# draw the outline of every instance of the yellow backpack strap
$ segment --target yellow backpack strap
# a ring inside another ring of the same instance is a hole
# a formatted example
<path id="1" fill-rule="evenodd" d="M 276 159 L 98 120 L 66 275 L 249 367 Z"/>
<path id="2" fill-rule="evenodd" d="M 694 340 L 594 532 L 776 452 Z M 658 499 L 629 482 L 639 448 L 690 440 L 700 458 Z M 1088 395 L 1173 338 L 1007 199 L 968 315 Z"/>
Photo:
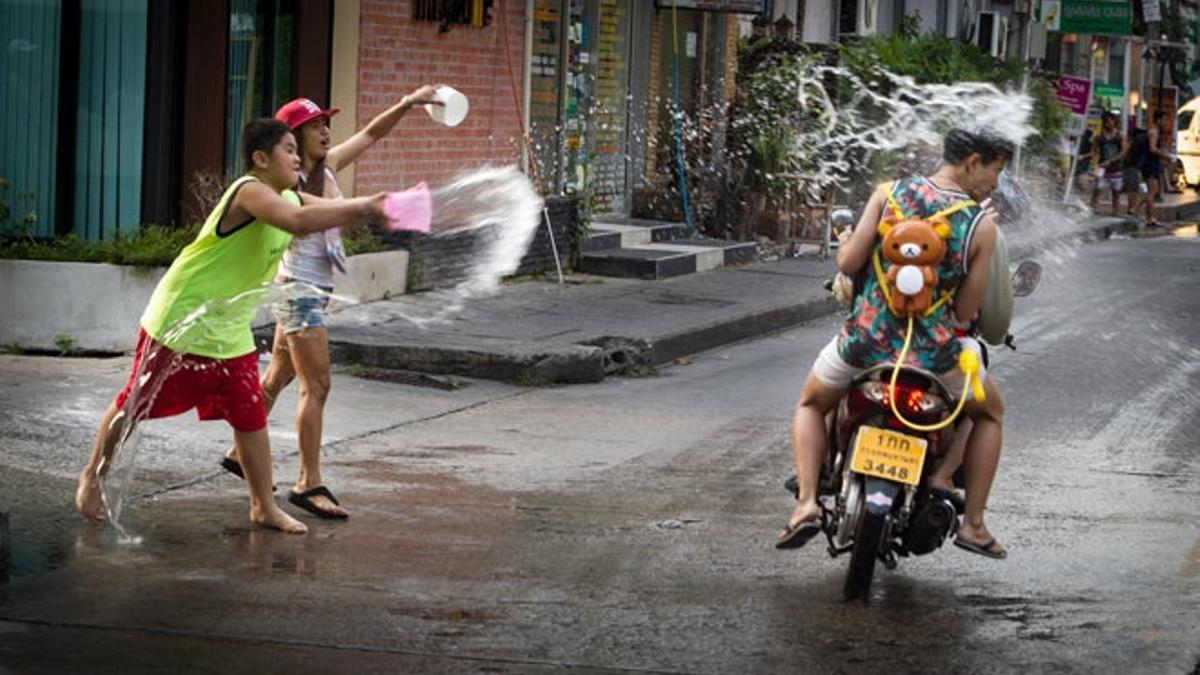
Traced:
<path id="1" fill-rule="evenodd" d="M 901 216 L 907 216 L 904 210 L 895 198 L 894 195 L 895 188 L 898 182 L 881 184 L 879 188 L 885 195 L 888 206 Z M 880 224 L 882 225 L 885 219 L 881 219 Z"/>
<path id="2" fill-rule="evenodd" d="M 940 308 L 940 307 L 948 302 L 952 296 L 952 290 L 943 290 L 940 294 L 938 299 L 924 312 L 923 316 L 926 317 L 930 316 Z M 957 290 L 956 286 L 953 290 Z"/>
<path id="3" fill-rule="evenodd" d="M 927 219 L 932 219 L 940 217 L 947 217 L 965 208 L 977 206 L 977 202 L 973 200 L 963 200 L 947 208 L 932 215 Z"/>
<path id="4" fill-rule="evenodd" d="M 874 269 L 880 289 L 889 308 L 891 304 L 891 297 L 890 290 L 887 283 L 886 276 L 883 270 L 880 258 L 880 251 L 877 247 L 872 256 L 872 260 Z"/>

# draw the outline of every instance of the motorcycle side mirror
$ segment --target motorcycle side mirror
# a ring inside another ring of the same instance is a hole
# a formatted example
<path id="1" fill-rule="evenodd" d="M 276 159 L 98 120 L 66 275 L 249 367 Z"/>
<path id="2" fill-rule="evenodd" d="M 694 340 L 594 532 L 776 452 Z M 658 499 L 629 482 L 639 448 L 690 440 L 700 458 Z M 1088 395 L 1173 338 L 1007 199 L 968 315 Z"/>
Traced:
<path id="1" fill-rule="evenodd" d="M 1029 296 L 1036 288 L 1040 280 L 1042 269 L 1040 264 L 1032 260 L 1023 260 L 1017 267 L 1011 277 L 1011 285 L 1014 297 L 1022 297 Z"/>

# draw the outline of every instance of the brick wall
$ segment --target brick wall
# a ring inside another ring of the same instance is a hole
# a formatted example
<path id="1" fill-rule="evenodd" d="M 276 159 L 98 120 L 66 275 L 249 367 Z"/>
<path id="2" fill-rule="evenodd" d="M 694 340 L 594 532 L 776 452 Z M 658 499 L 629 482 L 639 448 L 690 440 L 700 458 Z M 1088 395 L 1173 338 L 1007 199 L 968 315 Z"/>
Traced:
<path id="1" fill-rule="evenodd" d="M 477 231 L 439 237 L 428 237 L 399 232 L 380 235 L 382 239 L 393 247 L 406 249 L 410 252 L 408 292 L 451 286 L 463 280 L 468 270 L 465 262 L 476 258 L 475 249 L 486 241 L 487 233 Z M 564 197 L 552 197 L 545 200 L 563 269 L 570 267 L 576 253 L 576 232 L 579 226 L 578 206 L 574 200 Z M 515 274 L 524 275 L 542 272 L 554 274 L 555 264 L 549 236 L 544 222 L 539 225 L 529 249 Z"/>
<path id="2" fill-rule="evenodd" d="M 465 93 L 471 103 L 468 118 L 457 128 L 438 126 L 419 108 L 411 110 L 395 131 L 356 161 L 354 192 L 360 195 L 401 188 L 423 180 L 433 185 L 442 183 L 460 171 L 486 165 L 518 164 L 520 131 L 517 104 L 520 98 L 524 36 L 524 2 L 507 1 L 493 3 L 491 25 L 479 28 L 455 24 L 448 33 L 439 33 L 439 22 L 413 21 L 413 0 L 362 0 L 360 14 L 357 127 L 362 127 L 417 86 L 427 83 L 446 83 Z M 511 80 L 505 55 L 502 12 L 507 12 L 508 45 L 513 71 Z M 511 83 L 515 81 L 518 92 L 515 100 Z"/>

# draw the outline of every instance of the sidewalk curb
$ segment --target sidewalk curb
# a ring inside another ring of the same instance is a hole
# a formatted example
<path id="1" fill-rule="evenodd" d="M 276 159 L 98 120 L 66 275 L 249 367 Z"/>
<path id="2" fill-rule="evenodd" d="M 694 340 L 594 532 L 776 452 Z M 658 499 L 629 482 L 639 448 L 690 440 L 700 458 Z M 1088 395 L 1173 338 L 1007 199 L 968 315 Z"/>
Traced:
<path id="1" fill-rule="evenodd" d="M 839 311 L 838 304 L 831 294 L 819 299 L 809 299 L 801 302 L 759 311 L 702 326 L 695 327 L 650 339 L 651 361 L 656 365 L 667 363 L 679 357 L 704 351 L 732 343 L 777 332 Z"/>
<path id="2" fill-rule="evenodd" d="M 556 383 L 576 384 L 601 381 L 605 376 L 604 350 L 598 346 L 575 345 L 561 345 L 546 347 L 531 346 L 513 342 L 497 346 L 493 350 L 389 344 L 368 344 L 330 339 L 331 362 L 342 365 L 357 364 L 374 367 L 401 369 L 434 374 L 456 375 L 533 385 Z"/>
<path id="3" fill-rule="evenodd" d="M 359 339 L 347 340 L 330 334 L 331 360 L 340 365 L 360 364 L 365 366 L 410 370 L 428 373 L 482 378 L 530 385 L 594 383 L 635 366 L 667 364 L 677 358 L 787 329 L 842 311 L 832 296 L 824 294 L 816 298 L 809 298 L 655 336 L 611 335 L 588 338 L 574 344 L 545 345 L 514 340 L 498 340 L 464 347 L 408 345 Z M 1085 227 L 1070 233 L 1012 247 L 1010 253 L 1014 261 L 1026 257 L 1034 258 L 1048 247 L 1097 238 L 1106 238 L 1117 232 L 1138 229 L 1129 220 L 1118 217 L 1093 217 Z"/>

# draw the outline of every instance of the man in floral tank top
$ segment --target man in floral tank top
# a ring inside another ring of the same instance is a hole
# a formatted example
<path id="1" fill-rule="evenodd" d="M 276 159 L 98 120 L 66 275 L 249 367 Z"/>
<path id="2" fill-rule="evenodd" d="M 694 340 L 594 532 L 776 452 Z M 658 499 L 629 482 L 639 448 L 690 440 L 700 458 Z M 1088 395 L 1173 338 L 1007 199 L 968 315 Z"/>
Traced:
<path id="1" fill-rule="evenodd" d="M 948 216 L 951 232 L 946 242 L 946 254 L 936 269 L 938 280 L 935 297 L 946 291 L 950 299 L 916 321 L 907 363 L 939 374 L 952 391 L 962 391 L 963 376 L 956 365 L 963 345 L 954 330 L 968 326 L 981 307 L 988 280 L 988 267 L 997 236 L 996 222 L 978 206 L 996 187 L 999 174 L 1012 155 L 1013 145 L 992 132 L 952 129 L 943 140 L 943 164 L 933 175 L 912 177 L 881 187 L 871 196 L 851 237 L 838 249 L 838 271 L 853 277 L 868 267 L 881 242 L 877 227 L 890 198 L 910 217 L 927 217 L 956 205 L 960 207 Z M 805 381 L 794 415 L 792 437 L 799 493 L 794 512 L 776 542 L 778 548 L 796 548 L 820 532 L 820 511 L 817 503 L 818 477 L 827 445 L 825 417 L 847 392 L 855 375 L 872 366 L 896 360 L 903 345 L 908 321 L 891 314 L 875 274 L 869 274 L 848 318 L 838 335 L 821 351 Z M 1003 402 L 993 379 L 984 377 L 985 402 L 969 401 L 964 410 L 974 423 L 968 442 L 964 467 L 967 476 L 964 521 L 957 537 L 971 549 L 997 559 L 1006 553 L 984 524 L 983 512 L 998 464 L 1002 434 Z M 940 467 L 931 480 L 932 486 L 951 490 L 950 467 Z"/>

